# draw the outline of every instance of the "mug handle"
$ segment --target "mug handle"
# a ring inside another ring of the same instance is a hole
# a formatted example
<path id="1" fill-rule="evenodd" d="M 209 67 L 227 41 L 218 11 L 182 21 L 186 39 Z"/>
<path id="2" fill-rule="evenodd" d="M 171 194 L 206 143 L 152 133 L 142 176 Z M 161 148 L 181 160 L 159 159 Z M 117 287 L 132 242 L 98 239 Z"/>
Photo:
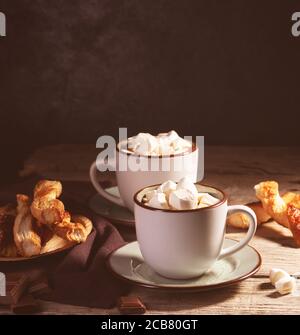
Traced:
<path id="1" fill-rule="evenodd" d="M 94 187 L 99 194 L 106 199 L 120 206 L 126 207 L 121 197 L 118 197 L 111 194 L 106 191 L 103 188 L 99 183 L 97 179 L 97 168 L 96 161 L 91 164 L 89 175 L 90 173 L 90 179 Z"/>
<path id="2" fill-rule="evenodd" d="M 244 238 L 234 245 L 226 248 L 222 250 L 220 255 L 218 259 L 220 259 L 230 255 L 236 252 L 241 249 L 248 244 L 249 241 L 251 240 L 255 233 L 257 226 L 257 219 L 254 211 L 250 208 L 246 206 L 242 205 L 235 205 L 231 206 L 228 206 L 228 214 L 232 214 L 236 212 L 243 212 L 247 214 L 250 218 L 250 224 L 246 235 Z"/>

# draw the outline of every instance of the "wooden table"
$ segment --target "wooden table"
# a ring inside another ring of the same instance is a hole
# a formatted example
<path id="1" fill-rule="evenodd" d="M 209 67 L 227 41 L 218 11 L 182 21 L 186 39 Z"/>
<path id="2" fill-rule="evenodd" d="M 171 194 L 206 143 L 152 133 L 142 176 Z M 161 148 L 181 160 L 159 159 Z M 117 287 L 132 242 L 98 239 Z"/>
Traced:
<path id="1" fill-rule="evenodd" d="M 263 261 L 260 271 L 252 277 L 236 285 L 213 291 L 198 293 L 171 293 L 135 287 L 132 290 L 131 295 L 138 295 L 146 305 L 148 314 L 300 314 L 300 297 L 294 297 L 290 295 L 280 296 L 269 283 L 268 275 L 270 268 L 275 267 L 282 268 L 291 273 L 300 271 L 300 250 L 295 247 L 290 231 L 274 222 L 270 222 L 258 228 L 255 238 L 249 243 L 261 253 Z M 255 199 L 253 187 L 259 181 L 272 179 L 279 182 L 281 191 L 300 191 L 300 165 L 299 148 L 269 147 L 258 148 L 250 147 L 206 147 L 205 156 L 205 183 L 212 184 L 224 189 L 230 196 L 230 204 L 246 203 Z M 70 145 L 44 148 L 33 154 L 25 163 L 22 175 L 37 172 L 52 178 L 59 178 L 63 180 L 88 180 L 88 166 L 96 158 L 97 152 L 92 146 L 74 146 Z M 48 302 L 41 302 L 43 314 L 118 314 L 118 309 L 100 309 L 80 307 Z M 239 239 L 244 235 L 242 230 L 227 229 L 229 238 Z M 134 238 L 134 232 L 122 229 L 121 231 L 128 240 Z M 5 313 L 9 310 L 2 309 L 0 312 Z"/>

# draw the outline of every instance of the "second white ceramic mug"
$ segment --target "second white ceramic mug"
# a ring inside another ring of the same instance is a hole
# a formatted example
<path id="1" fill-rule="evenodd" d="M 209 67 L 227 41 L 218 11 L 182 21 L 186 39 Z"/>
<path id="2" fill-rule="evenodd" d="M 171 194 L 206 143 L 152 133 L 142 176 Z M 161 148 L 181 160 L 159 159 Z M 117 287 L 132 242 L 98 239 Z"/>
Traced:
<path id="1" fill-rule="evenodd" d="M 135 206 L 134 210 L 137 238 L 141 252 L 146 263 L 158 273 L 165 277 L 175 279 L 187 279 L 199 276 L 207 271 L 217 260 L 230 255 L 236 252 L 245 246 L 251 239 L 255 233 L 257 225 L 256 215 L 249 207 L 241 205 L 227 206 L 227 198 L 224 192 L 214 187 L 198 184 L 196 184 L 199 192 L 207 192 L 220 200 L 217 204 L 207 207 L 180 211 L 164 209 L 158 209 L 150 207 L 142 203 L 143 195 L 148 191 L 157 187 L 158 185 L 147 187 L 137 192 L 134 198 L 135 202 Z M 249 229 L 244 239 L 229 248 L 222 249 L 225 232 L 227 215 L 237 211 L 243 212 L 251 217 Z"/>
<path id="2" fill-rule="evenodd" d="M 97 165 L 95 161 L 90 168 L 90 179 L 97 192 L 106 199 L 118 205 L 126 207 L 132 211 L 133 211 L 134 207 L 133 195 L 140 189 L 148 185 L 162 183 L 168 180 L 178 181 L 187 175 L 193 182 L 197 182 L 198 162 L 199 149 L 194 143 L 191 152 L 189 152 L 167 156 L 140 156 L 140 159 L 144 159 L 147 167 L 147 171 L 133 171 L 130 166 L 130 158 L 137 159 L 136 155 L 121 151 L 120 148 L 125 144 L 122 142 L 117 145 L 116 160 L 116 176 L 120 197 L 117 197 L 108 193 L 99 183 L 97 177 Z M 151 159 L 155 163 L 157 162 L 158 169 L 154 172 L 151 168 Z M 163 163 L 169 163 L 169 169 L 164 170 Z M 125 171 L 121 171 L 120 166 L 125 167 Z"/>

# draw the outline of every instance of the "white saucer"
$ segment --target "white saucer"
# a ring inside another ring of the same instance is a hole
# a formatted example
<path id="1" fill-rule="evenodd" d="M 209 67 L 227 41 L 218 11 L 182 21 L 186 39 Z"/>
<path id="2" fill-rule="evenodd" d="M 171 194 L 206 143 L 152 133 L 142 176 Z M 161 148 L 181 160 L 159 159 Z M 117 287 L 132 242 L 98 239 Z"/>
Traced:
<path id="1" fill-rule="evenodd" d="M 150 288 L 171 289 L 186 291 L 197 291 L 206 290 L 223 287 L 234 284 L 247 278 L 256 273 L 259 269 L 261 265 L 261 256 L 253 247 L 247 246 L 233 255 L 224 259 L 217 261 L 209 271 L 203 275 L 197 278 L 186 280 L 172 280 L 161 276 L 152 270 L 144 261 L 139 248 L 137 240 L 128 244 L 114 251 L 107 259 L 107 266 L 116 276 L 133 284 Z M 225 239 L 224 243 L 224 247 L 232 246 L 236 241 L 229 239 Z"/>
<path id="2" fill-rule="evenodd" d="M 89 207 L 96 213 L 110 220 L 115 223 L 131 227 L 134 227 L 135 222 L 133 213 L 126 208 L 113 203 L 104 198 L 98 194 L 96 194 L 90 198 L 89 203 Z M 115 187 L 111 187 L 104 189 L 109 193 L 115 196 L 119 196 L 119 191 L 117 186 L 113 186 Z"/>

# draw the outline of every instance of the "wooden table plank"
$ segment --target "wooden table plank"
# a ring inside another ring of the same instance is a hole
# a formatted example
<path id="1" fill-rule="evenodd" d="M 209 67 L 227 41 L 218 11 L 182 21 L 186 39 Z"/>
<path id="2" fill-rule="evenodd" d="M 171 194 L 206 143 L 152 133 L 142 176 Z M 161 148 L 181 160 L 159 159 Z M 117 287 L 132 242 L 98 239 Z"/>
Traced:
<path id="1" fill-rule="evenodd" d="M 236 285 L 212 291 L 193 293 L 172 293 L 136 287 L 132 290 L 131 295 L 138 295 L 146 305 L 148 314 L 277 314 L 300 314 L 300 298 L 290 295 L 282 296 L 277 293 L 269 282 L 268 277 L 269 270 L 273 267 L 283 268 L 290 273 L 300 271 L 300 249 L 295 248 L 292 236 L 289 230 L 273 222 L 270 222 L 258 228 L 256 235 L 250 244 L 256 248 L 262 255 L 263 261 L 260 271 L 252 277 Z M 300 163 L 299 148 L 269 147 L 262 148 L 246 147 L 205 147 L 205 182 L 222 188 L 229 194 L 230 204 L 245 203 L 255 200 L 253 186 L 259 181 L 273 179 L 278 181 L 282 191 L 300 191 Z M 67 180 L 88 180 L 88 166 L 95 159 L 97 152 L 93 146 L 63 146 L 44 148 L 32 155 L 25 163 L 23 173 L 36 172 L 49 177 Z M 41 301 L 42 314 L 118 314 L 117 309 L 98 309 L 67 305 Z M 228 238 L 240 239 L 245 232 L 228 227 Z M 0 313 L 8 313 L 9 311 L 2 308 Z M 127 230 L 122 229 L 123 233 L 128 234 Z M 133 235 L 132 231 L 129 235 Z"/>

